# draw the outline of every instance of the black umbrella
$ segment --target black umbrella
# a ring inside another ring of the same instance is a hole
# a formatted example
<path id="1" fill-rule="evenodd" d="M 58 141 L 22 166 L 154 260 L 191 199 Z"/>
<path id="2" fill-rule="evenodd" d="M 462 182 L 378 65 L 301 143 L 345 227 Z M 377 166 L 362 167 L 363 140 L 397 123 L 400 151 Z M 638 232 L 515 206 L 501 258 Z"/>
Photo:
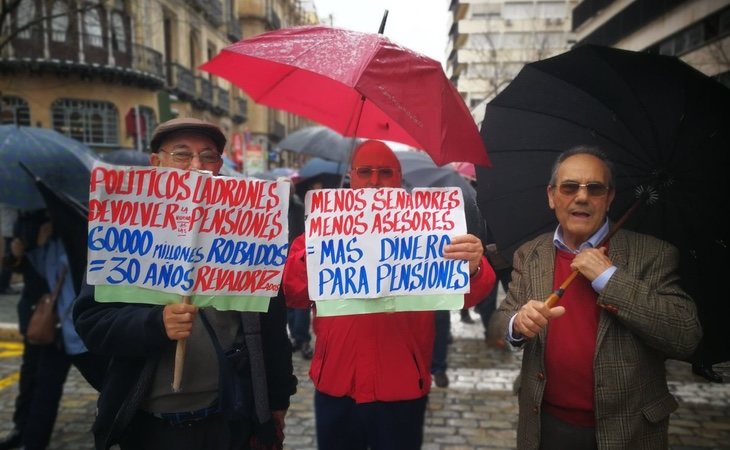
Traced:
<path id="1" fill-rule="evenodd" d="M 359 139 L 346 137 L 327 127 L 323 126 L 312 126 L 299 129 L 286 136 L 278 145 L 279 148 L 328 160 L 338 162 L 349 163 L 350 155 L 354 147 L 363 140 Z"/>
<path id="2" fill-rule="evenodd" d="M 87 259 L 87 250 L 88 208 L 62 191 L 50 187 L 42 178 L 35 175 L 31 170 L 21 163 L 21 167 L 26 171 L 33 181 L 46 206 L 47 211 L 53 224 L 53 233 L 59 236 L 66 252 L 69 263 L 69 269 L 74 284 L 75 292 L 79 292 L 83 277 L 86 271 Z"/>
<path id="3" fill-rule="evenodd" d="M 33 183 L 19 166 L 20 162 L 33 171 L 35 175 L 42 177 L 48 185 L 64 191 L 79 201 L 88 201 L 90 173 L 91 167 L 98 157 L 89 147 L 54 130 L 42 128 L 10 125 L 0 125 L 0 202 L 9 204 L 22 209 L 30 210 L 44 208 L 44 203 Z"/>
<path id="4" fill-rule="evenodd" d="M 581 46 L 558 56 L 526 65 L 505 90 L 487 104 L 481 132 L 493 164 L 493 169 L 477 168 L 478 200 L 496 242 L 509 256 L 523 242 L 543 232 L 553 230 L 556 224 L 554 213 L 548 208 L 546 189 L 552 164 L 559 153 L 576 145 L 596 145 L 606 151 L 616 167 L 617 195 L 610 212 L 611 219 L 616 220 L 636 201 L 638 192 L 647 192 L 648 199 L 631 215 L 624 227 L 656 236 L 676 245 L 682 254 L 683 279 L 687 290 L 695 297 L 702 315 L 703 304 L 711 308 L 728 308 L 720 282 L 729 269 L 727 246 L 729 225 L 719 217 L 728 207 L 730 120 L 730 90 L 676 58 L 597 46 Z"/>

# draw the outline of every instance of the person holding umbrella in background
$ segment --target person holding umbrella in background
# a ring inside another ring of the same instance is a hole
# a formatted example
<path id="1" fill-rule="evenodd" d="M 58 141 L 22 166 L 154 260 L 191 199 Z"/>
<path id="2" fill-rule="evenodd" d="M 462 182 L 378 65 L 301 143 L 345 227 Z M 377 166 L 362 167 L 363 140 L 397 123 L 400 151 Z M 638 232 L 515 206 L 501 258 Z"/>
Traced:
<path id="1" fill-rule="evenodd" d="M 554 165 L 547 193 L 550 208 L 554 210 L 559 223 L 554 233 L 546 233 L 522 245 L 514 254 L 512 279 L 507 296 L 500 308 L 508 342 L 524 348 L 519 388 L 519 417 L 517 439 L 519 449 L 667 449 L 669 415 L 679 406 L 668 390 L 664 363 L 667 358 L 685 358 L 692 354 L 702 335 L 694 301 L 679 287 L 679 255 L 675 247 L 651 236 L 620 229 L 605 246 L 595 248 L 609 232 L 607 214 L 615 195 L 612 167 L 604 153 L 594 147 L 576 147 L 559 155 Z M 573 270 L 581 274 L 564 291 L 559 305 L 551 308 L 543 301 Z"/>
<path id="2" fill-rule="evenodd" d="M 317 343 L 309 374 L 315 385 L 315 412 L 318 446 L 320 450 L 363 449 L 384 450 L 417 449 L 421 447 L 427 396 L 431 387 L 430 365 L 433 349 L 435 327 L 433 310 L 321 317 L 315 317 Z M 350 175 L 350 187 L 355 189 L 377 187 L 401 187 L 402 175 L 400 163 L 391 149 L 381 141 L 367 140 L 354 150 Z M 465 304 L 471 306 L 483 298 L 494 285 L 495 274 L 483 254 L 482 242 L 475 235 L 453 236 L 450 245 L 445 246 L 444 258 L 469 260 L 470 292 L 465 297 Z M 292 243 L 283 276 L 284 293 L 289 307 L 310 308 L 312 303 L 308 293 L 305 235 L 301 235 Z"/>
<path id="3" fill-rule="evenodd" d="M 304 207 L 303 200 L 308 190 L 339 188 L 342 175 L 324 172 L 308 178 L 299 180 L 294 187 L 293 197 L 297 200 L 290 202 L 290 241 L 302 234 L 304 230 Z M 292 350 L 299 351 L 304 360 L 311 360 L 314 352 L 311 342 L 311 309 L 295 308 L 288 308 L 288 325 L 292 341 Z"/>

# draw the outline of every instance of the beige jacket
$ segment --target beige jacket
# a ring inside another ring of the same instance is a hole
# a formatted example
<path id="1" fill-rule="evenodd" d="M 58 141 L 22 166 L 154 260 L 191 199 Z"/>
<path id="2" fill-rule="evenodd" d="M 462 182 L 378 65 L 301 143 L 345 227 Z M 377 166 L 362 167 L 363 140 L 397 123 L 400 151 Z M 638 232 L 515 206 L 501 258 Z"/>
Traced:
<path id="1" fill-rule="evenodd" d="M 609 256 L 617 269 L 598 298 L 598 304 L 603 308 L 599 322 L 594 366 L 596 432 L 599 449 L 667 449 L 668 416 L 679 406 L 666 387 L 665 358 L 686 358 L 691 354 L 701 338 L 701 330 L 694 302 L 679 286 L 677 273 L 679 258 L 676 248 L 653 237 L 621 229 L 610 241 Z M 545 299 L 552 292 L 555 251 L 553 233 L 542 235 L 523 245 L 515 252 L 512 279 L 507 297 L 500 307 L 505 323 L 528 299 Z M 544 347 L 549 326 L 538 335 L 525 343 L 518 393 L 519 397 L 518 450 L 538 449 L 540 436 L 540 412 L 545 382 Z"/>

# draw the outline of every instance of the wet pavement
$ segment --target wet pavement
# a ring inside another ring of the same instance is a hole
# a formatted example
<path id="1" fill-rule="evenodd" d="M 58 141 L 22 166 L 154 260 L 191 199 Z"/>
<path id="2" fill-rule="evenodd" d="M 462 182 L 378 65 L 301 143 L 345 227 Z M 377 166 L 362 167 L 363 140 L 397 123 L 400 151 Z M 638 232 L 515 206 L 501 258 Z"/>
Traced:
<path id="1" fill-rule="evenodd" d="M 423 450 L 515 449 L 518 406 L 512 391 L 519 369 L 521 353 L 486 347 L 481 323 L 463 324 L 456 310 L 452 315 L 453 344 L 449 347 L 448 364 L 449 388 L 433 388 L 429 398 Z M 680 403 L 679 409 L 670 417 L 670 450 L 730 449 L 730 362 L 713 367 L 729 381 L 724 384 L 714 384 L 692 374 L 688 362 L 667 361 L 670 389 Z M 65 386 L 58 417 L 49 450 L 84 450 L 93 448 L 90 432 L 97 392 L 72 368 Z M 18 343 L 15 308 L 18 296 L 0 296 L 0 437 L 11 430 L 22 344 Z M 293 364 L 300 383 L 287 416 L 285 450 L 316 450 L 313 405 L 313 386 L 307 376 L 308 362 L 295 352 Z"/>

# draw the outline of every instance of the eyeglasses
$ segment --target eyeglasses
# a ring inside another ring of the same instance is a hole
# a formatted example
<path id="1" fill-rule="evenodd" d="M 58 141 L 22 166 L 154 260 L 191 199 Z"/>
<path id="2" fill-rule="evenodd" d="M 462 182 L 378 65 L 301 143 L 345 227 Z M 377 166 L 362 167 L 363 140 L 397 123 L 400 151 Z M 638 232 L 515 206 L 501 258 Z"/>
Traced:
<path id="1" fill-rule="evenodd" d="M 199 153 L 195 153 L 183 150 L 170 152 L 160 149 L 160 151 L 169 154 L 175 162 L 182 163 L 190 163 L 194 157 L 198 157 L 201 163 L 211 164 L 220 162 L 222 158 L 219 152 L 211 150 L 206 150 Z"/>
<path id="2" fill-rule="evenodd" d="M 602 183 L 597 182 L 581 183 L 569 181 L 566 181 L 557 186 L 560 193 L 566 196 L 572 196 L 577 194 L 580 188 L 585 188 L 589 196 L 598 197 L 605 195 L 610 188 Z M 556 185 L 552 185 L 552 187 L 556 187 Z"/>
<path id="3" fill-rule="evenodd" d="M 357 176 L 361 178 L 371 178 L 373 173 L 377 173 L 380 178 L 384 179 L 388 179 L 392 178 L 395 174 L 395 169 L 388 167 L 359 167 L 353 170 Z"/>

